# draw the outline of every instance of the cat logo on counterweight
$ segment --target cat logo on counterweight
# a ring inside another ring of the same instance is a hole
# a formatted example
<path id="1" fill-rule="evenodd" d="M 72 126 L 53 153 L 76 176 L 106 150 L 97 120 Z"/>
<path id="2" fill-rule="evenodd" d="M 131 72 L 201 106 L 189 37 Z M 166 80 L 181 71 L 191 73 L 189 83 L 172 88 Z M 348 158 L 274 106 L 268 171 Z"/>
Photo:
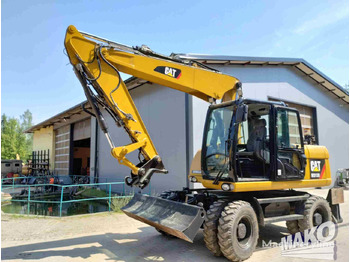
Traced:
<path id="1" fill-rule="evenodd" d="M 324 175 L 325 171 L 325 166 L 326 168 L 325 161 L 326 160 L 317 160 L 311 159 L 310 162 L 310 178 L 313 179 L 322 179 Z"/>
<path id="2" fill-rule="evenodd" d="M 320 172 L 320 169 L 321 161 L 311 161 L 311 171 L 314 172 Z"/>

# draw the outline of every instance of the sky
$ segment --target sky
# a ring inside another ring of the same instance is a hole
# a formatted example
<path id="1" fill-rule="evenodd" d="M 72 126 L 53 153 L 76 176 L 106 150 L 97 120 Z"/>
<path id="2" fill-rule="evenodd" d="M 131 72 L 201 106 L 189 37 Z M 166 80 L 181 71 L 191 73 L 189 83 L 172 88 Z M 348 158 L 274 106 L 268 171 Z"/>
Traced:
<path id="1" fill-rule="evenodd" d="M 130 1 L 114 0 L 109 1 L 31 0 L 1 0 L 1 112 L 17 118 L 28 108 L 33 114 L 33 120 L 36 124 L 85 100 L 83 91 L 63 51 L 64 47 L 63 43 L 67 27 L 72 24 L 79 30 L 132 46 L 146 44 L 156 52 L 165 54 L 176 53 L 188 53 L 245 56 L 303 58 L 333 80 L 342 86 L 349 83 L 349 4 L 347 0 L 302 0 L 286 1 L 280 0 L 258 1 L 254 0 L 203 1 L 199 0 L 193 1 L 142 1 L 134 0 Z"/>

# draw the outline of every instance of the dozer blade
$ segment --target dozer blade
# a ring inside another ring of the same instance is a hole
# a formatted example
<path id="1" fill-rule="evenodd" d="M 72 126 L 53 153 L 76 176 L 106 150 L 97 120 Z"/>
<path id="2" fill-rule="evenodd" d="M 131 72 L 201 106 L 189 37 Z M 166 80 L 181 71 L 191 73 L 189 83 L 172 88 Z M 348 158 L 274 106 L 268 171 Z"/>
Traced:
<path id="1" fill-rule="evenodd" d="M 145 195 L 135 194 L 133 198 L 122 210 L 128 216 L 152 226 L 169 234 L 190 242 L 193 242 L 194 237 L 204 221 L 205 212 L 203 208 L 196 206 L 164 199 L 157 197 L 153 197 Z"/>

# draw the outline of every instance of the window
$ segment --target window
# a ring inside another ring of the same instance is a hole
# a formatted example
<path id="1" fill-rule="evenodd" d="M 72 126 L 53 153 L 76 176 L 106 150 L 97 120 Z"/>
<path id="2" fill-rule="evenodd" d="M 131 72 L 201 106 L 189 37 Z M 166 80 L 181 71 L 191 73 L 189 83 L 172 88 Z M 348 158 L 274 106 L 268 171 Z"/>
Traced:
<path id="1" fill-rule="evenodd" d="M 225 154 L 225 143 L 228 138 L 228 132 L 229 130 L 233 112 L 233 105 L 228 107 L 220 108 L 216 109 L 211 112 L 209 126 L 206 143 L 207 149 L 207 156 L 214 153 L 218 153 Z"/>
<path id="2" fill-rule="evenodd" d="M 318 143 L 317 124 L 316 108 L 289 102 L 285 101 L 282 102 L 285 102 L 289 107 L 297 109 L 299 112 L 301 122 L 302 130 L 302 134 L 304 138 L 306 135 L 310 135 L 315 137 L 315 142 Z M 283 101 L 277 99 L 269 98 L 270 101 Z"/>
<path id="3" fill-rule="evenodd" d="M 264 115 L 255 116 L 254 118 L 250 116 L 248 120 L 241 123 L 240 124 L 238 136 L 238 145 L 243 144 L 247 144 L 249 140 L 249 136 L 255 131 L 254 127 L 259 120 L 261 121 L 259 122 L 264 124 L 265 130 L 264 139 L 267 140 L 269 139 L 269 116 L 268 114 L 270 110 L 268 106 L 265 113 L 263 111 Z"/>
<path id="4" fill-rule="evenodd" d="M 222 108 L 213 109 L 210 113 L 207 124 L 206 135 L 206 148 L 204 149 L 205 155 L 205 163 L 204 170 L 211 176 L 216 177 L 219 172 L 223 172 L 227 177 L 228 167 L 228 153 L 226 149 L 227 141 L 228 137 L 233 114 L 234 108 L 233 106 L 220 107 Z"/>
<path id="5" fill-rule="evenodd" d="M 279 109 L 277 115 L 277 140 L 278 148 L 296 148 L 296 147 L 301 145 L 301 140 L 299 130 L 299 126 L 297 114 L 296 112 L 283 109 Z"/>

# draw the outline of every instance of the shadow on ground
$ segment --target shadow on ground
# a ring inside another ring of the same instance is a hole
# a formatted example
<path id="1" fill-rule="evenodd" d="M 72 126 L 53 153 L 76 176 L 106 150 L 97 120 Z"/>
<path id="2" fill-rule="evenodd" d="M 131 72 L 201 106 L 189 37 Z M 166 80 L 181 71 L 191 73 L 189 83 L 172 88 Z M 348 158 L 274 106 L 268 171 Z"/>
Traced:
<path id="1" fill-rule="evenodd" d="M 96 255 L 102 255 L 105 260 L 145 261 L 178 261 L 186 258 L 186 260 L 207 261 L 213 259 L 213 261 L 228 261 L 225 259 L 212 256 L 205 246 L 202 232 L 198 233 L 193 244 L 176 238 L 166 237 L 159 234 L 151 227 L 141 227 L 138 232 L 122 234 L 118 233 L 111 233 L 53 241 L 2 248 L 2 260 L 15 260 L 19 259 L 26 260 L 31 260 L 44 259 L 53 260 L 58 257 L 65 260 L 78 259 L 87 259 Z M 287 234 L 287 228 L 275 225 L 269 225 L 260 229 L 260 237 L 258 243 L 257 250 L 262 249 L 262 239 L 266 242 L 280 242 L 281 238 Z"/>

